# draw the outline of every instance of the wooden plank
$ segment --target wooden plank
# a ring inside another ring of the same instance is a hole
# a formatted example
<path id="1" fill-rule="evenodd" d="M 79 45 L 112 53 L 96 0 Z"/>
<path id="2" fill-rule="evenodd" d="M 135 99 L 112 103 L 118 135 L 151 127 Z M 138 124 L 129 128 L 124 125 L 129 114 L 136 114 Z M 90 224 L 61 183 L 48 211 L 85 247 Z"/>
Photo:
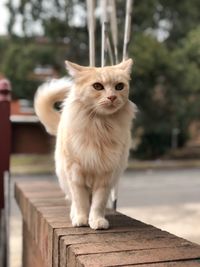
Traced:
<path id="1" fill-rule="evenodd" d="M 27 213 L 31 204 L 31 202 L 35 200 L 35 199 L 42 198 L 47 200 L 47 201 L 57 197 L 59 198 L 63 197 L 64 199 L 64 195 L 59 188 L 56 182 L 42 181 L 38 183 L 38 181 L 24 182 L 24 181 L 18 184 L 18 182 L 15 186 L 15 197 L 18 203 L 22 213 L 26 219 L 27 217 Z"/>
<path id="2" fill-rule="evenodd" d="M 59 228 L 66 227 L 64 228 L 71 227 L 72 227 L 69 217 L 66 217 L 66 221 L 60 220 L 59 216 L 58 218 L 52 217 L 51 221 L 50 218 L 46 219 L 43 217 L 41 217 L 41 222 L 40 220 L 41 228 L 39 236 L 39 246 L 42 252 L 42 254 L 45 259 L 48 263 L 48 266 L 52 266 L 53 243 L 53 235 L 54 229 Z"/>
<path id="3" fill-rule="evenodd" d="M 99 233 L 86 234 L 78 235 L 72 235 L 64 236 L 61 238 L 63 243 L 67 246 L 72 244 L 76 244 L 80 245 L 84 244 L 83 250 L 83 254 L 86 247 L 89 249 L 91 244 L 90 243 L 95 243 L 100 244 L 96 246 L 100 249 L 102 243 L 106 246 L 102 249 L 107 251 L 107 245 L 109 247 L 113 245 L 113 242 L 122 242 L 126 240 L 129 241 L 134 241 L 136 245 L 139 245 L 140 249 L 144 248 L 147 244 L 150 245 L 152 241 L 159 242 L 165 240 L 167 241 L 165 242 L 174 241 L 179 244 L 185 244 L 186 242 L 187 241 L 174 237 L 173 235 L 169 235 L 168 233 L 164 231 L 149 230 L 143 229 L 145 230 L 137 231 L 133 231 L 135 230 L 124 232 L 110 232 L 106 232 L 106 233 L 103 231 Z M 100 251 L 95 252 L 94 246 L 92 252 L 97 253 Z M 85 246 L 88 242 L 90 244 Z M 88 250 L 88 253 L 90 253 L 90 250 Z M 76 248 L 78 249 L 79 246 Z"/>
<path id="4" fill-rule="evenodd" d="M 79 238 L 76 236 L 72 237 L 62 238 L 64 244 L 61 245 L 61 250 L 66 251 L 63 255 L 67 255 L 67 257 L 63 257 L 61 266 L 65 266 L 67 262 L 69 266 L 73 266 L 75 264 L 75 260 L 78 255 L 92 254 L 99 253 L 107 253 L 121 251 L 126 251 L 146 249 L 163 248 L 179 246 L 188 245 L 192 245 L 192 243 L 187 241 L 183 239 L 178 238 L 166 232 L 157 230 L 154 230 L 147 233 L 146 231 L 136 232 L 114 233 L 110 234 L 88 235 L 80 236 Z"/>
<path id="5" fill-rule="evenodd" d="M 69 214 L 69 210 L 66 209 L 66 206 L 62 200 L 58 206 L 58 202 L 54 207 L 54 198 L 57 203 L 57 199 L 63 199 L 63 194 L 56 183 L 52 182 L 44 181 L 38 183 L 38 181 L 34 181 L 30 183 L 26 181 L 19 184 L 21 185 L 16 185 L 15 194 L 22 211 L 23 216 L 26 220 L 27 226 L 29 230 L 32 234 L 33 239 L 38 245 L 45 260 L 51 267 L 52 261 L 52 255 L 51 255 L 53 247 L 53 235 L 54 229 L 61 228 L 71 228 L 71 223 L 67 214 Z M 111 227 L 118 227 L 125 224 L 126 227 L 133 226 L 137 228 L 146 227 L 146 225 L 136 220 L 133 220 L 126 216 L 109 211 L 108 219 L 111 221 Z M 119 216 L 113 215 L 115 214 Z"/>
<path id="6" fill-rule="evenodd" d="M 40 235 L 42 234 L 41 227 L 42 223 L 45 223 L 50 224 L 51 220 L 53 222 L 60 220 L 58 221 L 63 224 L 66 222 L 64 221 L 69 221 L 67 213 L 69 210 L 65 204 L 65 206 L 45 207 L 39 207 L 32 205 L 29 210 L 30 210 L 29 218 L 32 218 L 32 220 L 30 220 L 29 226 L 30 230 L 33 234 L 33 237 L 36 241 L 36 243 L 39 243 Z M 57 209 L 56 213 L 52 214 L 52 209 Z"/>
<path id="7" fill-rule="evenodd" d="M 40 181 L 22 182 L 15 187 L 15 194 L 23 215 L 27 230 L 30 234 L 31 243 L 35 244 L 40 253 L 45 266 L 51 267 L 76 266 L 132 266 L 154 266 L 151 264 L 158 264 L 154 267 L 171 266 L 177 266 L 180 262 L 184 267 L 185 261 L 189 264 L 198 263 L 197 258 L 200 258 L 200 246 L 194 244 L 139 221 L 109 210 L 107 216 L 111 226 L 108 230 L 93 230 L 88 227 L 73 228 L 69 216 L 70 204 L 66 202 L 63 194 L 55 182 Z M 168 263 L 172 265 L 164 265 Z"/>
<path id="8" fill-rule="evenodd" d="M 107 230 L 100 230 L 96 231 L 91 229 L 87 227 L 83 228 L 73 228 L 67 229 L 63 228 L 62 230 L 57 229 L 55 230 L 54 243 L 54 266 L 58 266 L 58 261 L 61 260 L 57 258 L 61 256 L 63 258 L 62 261 L 64 262 L 66 257 L 65 252 L 63 253 L 59 252 L 61 249 L 61 245 L 59 241 L 60 240 L 62 236 L 67 236 L 66 240 L 69 235 L 80 235 L 77 240 L 79 240 L 83 234 L 96 234 L 94 235 L 105 233 L 127 232 L 134 231 L 140 232 L 140 230 L 150 230 L 157 229 L 151 225 L 147 225 L 137 220 L 135 220 L 127 216 L 124 216 L 118 212 L 107 210 L 107 217 L 109 220 L 110 224 L 110 228 Z"/>
<path id="9" fill-rule="evenodd" d="M 145 239 L 139 240 L 141 239 L 134 239 L 134 234 L 132 236 L 131 232 L 126 234 L 122 233 L 118 234 L 118 236 L 111 234 L 107 236 L 103 235 L 101 239 L 93 235 L 93 239 L 92 236 L 88 236 L 84 237 L 84 236 L 80 239 L 80 243 L 79 245 L 77 237 L 69 238 L 68 236 L 69 245 L 76 244 L 70 247 L 70 248 L 75 255 L 79 255 L 99 253 L 105 253 L 123 251 L 140 250 L 145 249 L 166 248 L 173 248 L 177 246 L 193 245 L 189 242 L 183 241 L 176 237 L 158 236 L 154 233 L 150 239 L 149 236 Z M 100 243 L 97 241 L 101 241 Z"/>
<path id="10" fill-rule="evenodd" d="M 131 241 L 135 242 L 136 244 L 140 244 L 140 246 L 144 246 L 144 242 L 148 243 L 152 239 L 159 240 L 163 238 L 165 239 L 168 234 L 164 231 L 158 232 L 151 228 L 136 230 L 135 231 L 131 228 L 129 229 L 124 229 L 121 231 L 106 232 L 102 231 L 97 233 L 96 232 L 85 234 L 87 233 L 76 235 L 72 235 L 64 236 L 60 238 L 60 258 L 61 266 L 66 266 L 69 261 L 72 267 L 73 266 L 72 262 L 74 262 L 74 256 L 80 253 L 74 253 L 74 248 L 76 251 L 77 247 L 74 244 L 78 244 L 78 248 L 82 247 L 83 249 L 82 254 L 86 254 L 95 253 L 95 248 L 101 248 L 107 252 L 116 251 L 116 247 L 113 247 L 113 243 L 116 243 L 118 240 L 118 247 L 123 247 L 125 241 L 126 242 Z M 127 246 L 133 246 L 133 243 L 127 243 Z M 69 247 L 73 249 L 73 252 L 69 249 L 68 251 Z M 89 252 L 85 253 L 85 248 Z M 170 238 L 173 240 L 173 236 Z M 143 243 L 141 240 L 143 237 Z M 133 240 L 138 240 L 134 241 Z"/>
<path id="11" fill-rule="evenodd" d="M 72 227 L 64 228 L 60 228 L 54 229 L 54 239 L 53 244 L 54 242 L 53 259 L 53 266 L 58 266 L 58 262 L 60 261 L 60 256 L 65 257 L 65 249 L 64 251 L 61 247 L 63 240 L 68 238 L 68 236 L 78 235 L 78 238 L 82 236 L 82 235 L 93 234 L 95 235 L 105 233 L 103 232 L 109 233 L 113 233 L 128 232 L 126 233 L 133 231 L 133 229 L 132 227 L 128 227 L 122 226 L 123 227 L 112 228 L 105 230 L 93 230 L 88 227 L 75 228 L 71 226 Z M 147 227 L 147 229 L 145 229 L 145 231 L 151 231 L 153 227 Z M 141 228 L 139 228 L 135 231 L 139 232 L 145 228 L 139 229 Z M 65 262 L 65 260 L 62 261 Z"/>
<path id="12" fill-rule="evenodd" d="M 32 238 L 32 236 L 30 232 L 28 230 L 27 226 L 25 222 L 23 222 L 23 266 L 32 267 L 48 267 L 43 260 L 42 256 L 38 248 L 38 247 Z"/>
<path id="13" fill-rule="evenodd" d="M 134 265 L 125 265 L 122 267 L 199 267 L 200 265 L 200 261 L 198 260 L 186 260 L 184 261 L 174 261 L 168 262 L 170 261 L 159 263 L 153 263 Z"/>
<path id="14" fill-rule="evenodd" d="M 69 219 L 69 210 L 67 207 L 67 203 L 64 204 L 64 195 L 56 184 L 44 181 L 40 183 L 36 182 L 30 183 L 21 183 L 15 186 L 15 194 L 18 202 L 21 208 L 22 213 L 27 225 L 28 230 L 31 232 L 32 238 L 38 246 L 45 263 L 49 266 L 52 266 L 53 235 L 53 231 L 55 227 L 71 227 L 71 223 Z M 46 207 L 46 203 L 50 202 Z M 39 199 L 41 201 L 36 201 Z M 54 206 L 55 201 L 56 205 Z"/>
<path id="15" fill-rule="evenodd" d="M 24 182 L 23 180 L 23 182 L 15 184 L 15 197 L 22 212 L 26 216 L 27 206 L 26 208 L 27 202 L 27 198 L 29 203 L 30 202 L 39 199 L 46 199 L 46 201 L 51 201 L 51 199 L 56 198 L 64 198 L 64 195 L 58 186 L 58 184 L 54 182 L 44 181 L 38 183 L 38 181 Z"/>
<path id="16" fill-rule="evenodd" d="M 96 235 L 83 235 L 78 238 L 77 236 L 71 237 L 70 236 L 61 238 L 61 251 L 63 251 L 60 261 L 62 266 L 73 266 L 75 263 L 75 258 L 79 255 L 99 253 L 107 253 L 121 251 L 127 251 L 137 249 L 151 248 L 162 247 L 171 247 L 177 245 L 185 244 L 185 241 L 180 241 L 180 239 L 170 235 L 170 236 L 165 232 L 161 233 L 154 231 L 141 231 L 142 233 L 132 232 L 100 234 Z"/>
<path id="17" fill-rule="evenodd" d="M 110 228 L 120 227 L 124 225 L 125 226 L 127 227 L 130 226 L 134 228 L 142 228 L 151 227 L 153 226 L 144 223 L 140 221 L 129 217 L 123 214 L 119 213 L 114 213 L 116 214 L 110 214 L 106 215 L 106 217 L 109 221 L 110 225 Z"/>
<path id="18" fill-rule="evenodd" d="M 38 198 L 33 198 L 31 199 L 31 203 L 37 207 L 50 207 L 65 206 L 67 205 L 67 201 L 63 198 L 65 197 L 61 197 L 47 198 L 42 198 L 36 197 Z"/>
<path id="19" fill-rule="evenodd" d="M 59 228 L 54 230 L 54 249 L 53 254 L 54 252 L 53 260 L 54 258 L 54 265 L 52 266 L 58 266 L 58 262 L 60 261 L 60 257 L 64 257 L 63 262 L 66 262 L 65 258 L 66 260 L 65 250 L 62 249 L 64 248 L 61 248 L 63 241 L 67 240 L 68 236 L 72 236 L 74 235 L 78 236 L 78 240 L 83 235 L 91 234 L 95 235 L 102 234 L 106 234 L 111 233 L 109 234 L 121 233 L 138 232 L 144 231 L 146 235 L 150 235 L 148 234 L 154 229 L 155 231 L 155 228 L 151 226 L 147 226 L 145 229 L 142 224 L 142 228 L 137 227 L 135 230 L 130 226 L 126 226 L 122 225 L 114 228 L 110 228 L 106 230 L 95 230 L 88 228 L 90 227 L 85 227 L 77 228 L 71 227 L 59 229 Z"/>
<path id="20" fill-rule="evenodd" d="M 97 267 L 102 266 L 115 266 L 135 264 L 144 264 L 168 261 L 173 261 L 193 259 L 200 259 L 200 247 L 193 245 L 184 246 L 172 248 L 165 248 L 147 249 L 141 250 L 125 251 L 109 253 L 104 253 L 84 255 L 76 256 L 76 266 L 92 267 L 93 266 Z"/>
<path id="21" fill-rule="evenodd" d="M 71 223 L 69 217 L 69 209 L 67 205 L 53 206 L 44 207 L 43 204 L 41 208 L 41 202 L 39 206 L 39 207 L 32 205 L 31 214 L 33 214 L 34 218 L 34 224 L 35 228 L 32 228 L 32 232 L 34 233 L 34 238 L 35 238 L 39 248 L 45 261 L 46 263 L 47 261 L 48 266 L 52 266 L 53 241 L 53 232 L 56 227 L 71 227 Z M 51 203 L 53 204 L 53 202 L 51 199 Z"/>
<path id="22" fill-rule="evenodd" d="M 39 236 L 40 230 L 40 222 L 39 218 L 42 217 L 45 210 L 43 209 L 49 209 L 46 211 L 49 211 L 51 209 L 56 209 L 57 213 L 59 211 L 60 213 L 63 212 L 63 208 L 65 213 L 66 211 L 67 213 L 67 205 L 65 200 L 63 199 L 65 198 L 50 198 L 52 199 L 47 198 L 45 199 L 40 199 L 40 201 L 36 201 L 32 199 L 31 198 L 31 202 L 29 202 L 29 212 L 28 216 L 30 223 L 29 222 L 30 230 L 33 234 L 37 244 Z M 64 218 L 63 221 L 66 220 L 66 218 Z M 59 214 L 54 214 L 57 215 Z"/>

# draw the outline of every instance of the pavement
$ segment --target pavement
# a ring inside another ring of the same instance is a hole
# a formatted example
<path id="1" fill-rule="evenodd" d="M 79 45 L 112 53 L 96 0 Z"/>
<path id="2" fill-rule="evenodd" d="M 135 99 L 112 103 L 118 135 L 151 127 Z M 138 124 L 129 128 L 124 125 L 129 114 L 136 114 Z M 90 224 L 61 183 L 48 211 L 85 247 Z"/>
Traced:
<path id="1" fill-rule="evenodd" d="M 118 210 L 128 215 L 144 222 L 165 230 L 194 242 L 200 244 L 200 169 L 183 169 L 153 170 L 149 170 L 137 172 L 126 172 L 125 176 L 122 178 L 119 193 Z"/>
<path id="2" fill-rule="evenodd" d="M 119 191 L 118 210 L 125 214 L 152 225 L 192 241 L 200 244 L 200 168 L 183 168 L 179 169 L 169 168 L 162 169 L 158 168 L 145 168 L 141 170 L 127 170 L 121 180 Z M 16 204 L 12 193 L 11 222 L 11 263 L 10 267 L 21 267 L 22 237 L 21 230 L 22 226 L 20 213 Z M 29 175 L 22 176 L 18 175 L 12 175 L 12 192 L 14 182 L 23 179 L 44 179 L 42 178 L 56 179 L 54 175 L 41 176 L 37 175 L 33 176 Z"/>

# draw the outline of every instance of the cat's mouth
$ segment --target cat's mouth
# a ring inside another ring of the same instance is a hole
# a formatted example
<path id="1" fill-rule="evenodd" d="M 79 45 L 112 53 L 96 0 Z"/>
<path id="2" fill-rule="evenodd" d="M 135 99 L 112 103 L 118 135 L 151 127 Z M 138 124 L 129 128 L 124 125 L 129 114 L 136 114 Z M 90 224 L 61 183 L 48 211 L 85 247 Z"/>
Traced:
<path id="1" fill-rule="evenodd" d="M 109 109 L 113 109 L 117 108 L 117 105 L 113 103 L 106 103 L 102 106 L 105 108 L 111 110 Z"/>
<path id="2" fill-rule="evenodd" d="M 103 106 L 103 107 L 106 112 L 113 113 L 119 109 L 120 108 L 120 104 L 116 102 L 117 103 L 107 103 L 104 105 Z"/>
<path id="3" fill-rule="evenodd" d="M 110 102 L 112 101 L 106 102 L 108 101 L 104 101 L 100 103 L 100 113 L 112 114 L 113 113 L 120 109 L 121 105 L 119 104 L 122 104 L 118 101 Z"/>
<path id="4" fill-rule="evenodd" d="M 111 107 L 115 107 L 117 106 L 113 103 L 106 103 L 106 105 L 105 106 L 109 108 L 109 107 L 113 108 Z"/>

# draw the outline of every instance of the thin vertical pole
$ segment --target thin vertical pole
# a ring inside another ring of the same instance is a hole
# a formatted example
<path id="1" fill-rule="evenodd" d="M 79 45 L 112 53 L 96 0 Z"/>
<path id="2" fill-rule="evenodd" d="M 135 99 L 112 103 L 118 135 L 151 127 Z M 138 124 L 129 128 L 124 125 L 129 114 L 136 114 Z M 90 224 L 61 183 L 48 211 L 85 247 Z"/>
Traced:
<path id="1" fill-rule="evenodd" d="M 127 57 L 127 53 L 128 45 L 130 41 L 131 27 L 131 17 L 133 2 L 133 0 L 126 0 L 126 10 L 125 25 L 124 36 L 123 53 L 123 59 L 124 61 Z"/>
<path id="2" fill-rule="evenodd" d="M 108 21 L 107 20 L 107 0 L 101 0 L 101 67 L 104 67 L 105 65 L 105 58 L 106 42 L 106 34 Z"/>
<path id="3" fill-rule="evenodd" d="M 9 171 L 10 148 L 11 142 L 11 131 L 10 118 L 9 120 L 10 114 L 10 102 L 7 100 L 3 100 L 4 96 L 0 90 L 0 98 L 1 96 L 0 105 L 0 134 L 1 138 L 0 145 L 0 266 L 9 266 L 9 259 L 8 255 L 9 249 L 9 241 L 7 237 L 9 236 L 9 202 L 8 195 L 5 194 L 5 185 L 9 187 L 8 175 L 5 176 L 5 172 Z"/>
<path id="4" fill-rule="evenodd" d="M 115 64 L 114 63 L 113 52 L 111 46 L 110 40 L 108 36 L 106 38 L 106 50 L 108 51 L 108 55 L 110 60 L 111 65 Z"/>
<path id="5" fill-rule="evenodd" d="M 111 31 L 113 43 L 114 49 L 115 62 L 117 65 L 118 61 L 118 33 L 117 22 L 116 7 L 115 0 L 110 0 L 110 17 Z"/>
<path id="6" fill-rule="evenodd" d="M 11 128 L 9 116 L 10 116 L 10 102 L 8 101 L 0 101 L 0 134 L 1 138 L 0 145 L 0 209 L 4 209 L 5 202 L 4 201 L 4 172 L 9 170 L 10 149 L 11 137 Z"/>
<path id="7" fill-rule="evenodd" d="M 95 18 L 94 14 L 95 4 L 95 0 L 87 0 L 87 21 L 88 25 L 89 39 L 89 62 L 90 66 L 95 66 Z"/>

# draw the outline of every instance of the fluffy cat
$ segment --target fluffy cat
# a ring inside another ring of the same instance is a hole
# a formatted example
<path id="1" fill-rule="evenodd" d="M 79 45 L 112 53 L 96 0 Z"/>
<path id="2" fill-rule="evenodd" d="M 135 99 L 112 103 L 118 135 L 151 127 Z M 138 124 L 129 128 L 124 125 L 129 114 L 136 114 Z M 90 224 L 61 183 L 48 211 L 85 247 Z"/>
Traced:
<path id="1" fill-rule="evenodd" d="M 35 99 L 35 111 L 39 118 L 46 128 L 49 133 L 57 136 L 56 141 L 55 157 L 56 171 L 62 190 L 67 194 L 69 189 L 72 203 L 70 216 L 73 226 L 77 227 L 89 225 L 92 229 L 108 229 L 109 223 L 105 216 L 105 210 L 108 198 L 112 188 L 116 185 L 121 174 L 126 167 L 131 139 L 131 130 L 132 120 L 135 116 L 136 108 L 134 104 L 128 99 L 130 74 L 133 60 L 129 59 L 117 65 L 99 68 L 93 67 L 85 67 L 66 61 L 66 65 L 69 73 L 72 77 L 74 81 L 62 80 L 59 85 L 53 82 L 48 85 L 44 85 L 38 89 Z M 60 113 L 53 109 L 54 102 L 65 99 Z"/>

